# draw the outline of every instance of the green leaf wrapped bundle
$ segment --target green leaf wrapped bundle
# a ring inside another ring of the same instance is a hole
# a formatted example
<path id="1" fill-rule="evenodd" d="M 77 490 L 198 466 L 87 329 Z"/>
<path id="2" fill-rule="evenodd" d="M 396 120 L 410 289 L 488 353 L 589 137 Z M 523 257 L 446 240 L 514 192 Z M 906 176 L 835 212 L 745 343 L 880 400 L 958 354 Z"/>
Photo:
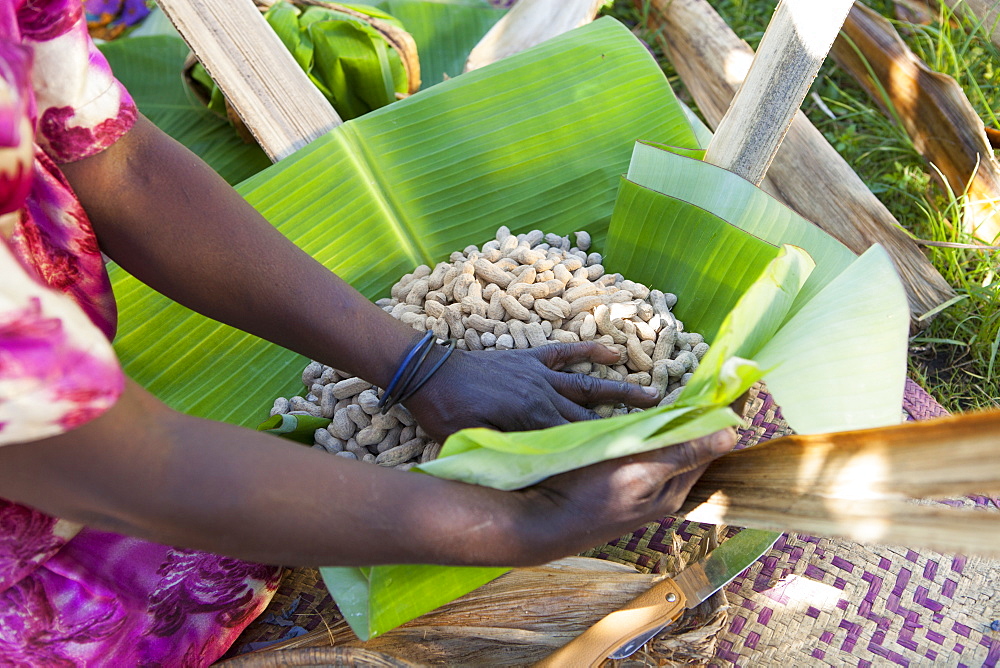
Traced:
<path id="1" fill-rule="evenodd" d="M 312 0 L 276 0 L 264 13 L 265 18 L 298 63 L 343 119 L 350 120 L 416 92 L 420 86 L 420 67 L 415 43 L 397 19 L 373 7 L 362 5 L 342 5 Z M 221 92 L 202 65 L 191 60 L 185 72 L 189 85 L 209 108 L 236 121 Z"/>

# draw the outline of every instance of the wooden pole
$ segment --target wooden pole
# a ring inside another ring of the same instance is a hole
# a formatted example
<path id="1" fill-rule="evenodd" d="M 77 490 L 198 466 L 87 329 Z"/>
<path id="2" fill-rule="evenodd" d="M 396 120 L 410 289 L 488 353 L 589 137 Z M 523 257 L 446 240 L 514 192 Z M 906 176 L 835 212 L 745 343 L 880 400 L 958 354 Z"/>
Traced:
<path id="1" fill-rule="evenodd" d="M 747 76 L 718 127 L 706 154 L 705 161 L 732 171 L 759 186 L 776 154 L 779 146 L 828 54 L 853 4 L 853 0 L 781 0 L 764 36 Z"/>
<path id="2" fill-rule="evenodd" d="M 334 109 L 307 77 L 250 0 L 158 0 L 161 8 L 177 29 L 272 161 L 280 160 L 342 123 Z"/>

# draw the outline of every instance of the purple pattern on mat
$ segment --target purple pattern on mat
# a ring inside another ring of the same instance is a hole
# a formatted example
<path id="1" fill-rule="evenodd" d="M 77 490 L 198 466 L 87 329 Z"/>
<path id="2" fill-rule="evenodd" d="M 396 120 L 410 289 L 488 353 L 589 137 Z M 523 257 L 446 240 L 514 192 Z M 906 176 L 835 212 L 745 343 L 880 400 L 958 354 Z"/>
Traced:
<path id="1" fill-rule="evenodd" d="M 984 667 L 991 668 L 995 668 L 1000 660 L 1000 639 L 995 639 L 991 641 L 989 653 L 984 663 Z"/>
<path id="2" fill-rule="evenodd" d="M 831 560 L 831 564 L 835 567 L 845 570 L 849 573 L 852 573 L 854 569 L 854 565 L 849 562 L 841 557 L 835 555 Z M 819 552 L 817 549 L 817 553 Z"/>
<path id="3" fill-rule="evenodd" d="M 923 586 L 918 586 L 914 596 L 914 602 L 926 608 L 935 612 L 938 612 L 944 608 L 942 604 L 928 597 L 929 591 L 927 587 Z"/>
<path id="4" fill-rule="evenodd" d="M 780 633 L 777 622 L 784 622 L 788 603 L 806 604 L 799 620 L 819 620 L 810 646 L 810 638 L 796 637 L 796 647 L 821 665 L 857 665 L 861 668 L 893 664 L 903 666 L 938 660 L 940 652 L 954 651 L 958 659 L 978 665 L 985 647 L 988 652 L 984 665 L 995 667 L 1000 663 L 1000 638 L 957 622 L 950 628 L 941 629 L 958 588 L 968 558 L 961 555 L 942 559 L 913 550 L 873 557 L 874 561 L 859 559 L 855 563 L 831 550 L 817 548 L 821 538 L 785 534 L 753 569 L 737 578 L 726 590 L 741 598 L 728 628 L 721 636 L 717 653 L 718 665 L 734 665 L 738 660 L 753 664 L 753 654 L 743 658 L 738 652 L 748 650 L 769 651 L 782 641 L 778 634 L 763 640 L 758 628 L 776 622 L 773 633 Z M 762 391 L 753 403 L 758 410 L 746 430 L 741 430 L 737 448 L 745 447 L 757 439 L 782 433 L 783 426 L 772 419 L 778 409 L 768 394 Z M 908 420 L 921 420 L 948 415 L 946 411 L 917 385 L 907 380 L 903 405 Z M 803 579 L 846 593 L 834 605 L 832 600 L 804 598 L 794 583 Z M 950 503 L 957 506 L 1000 507 L 1000 500 L 983 495 Z M 793 654 L 782 654 L 780 649 L 776 658 L 784 656 L 791 666 L 797 664 Z M 967 638 L 964 644 L 954 643 L 955 639 Z M 809 662 L 800 654 L 801 663 Z"/>
<path id="5" fill-rule="evenodd" d="M 823 577 L 826 573 L 820 568 L 813 564 L 809 564 L 805 570 L 805 575 L 818 581 L 822 581 Z"/>
<path id="6" fill-rule="evenodd" d="M 891 593 L 896 596 L 901 596 L 906 587 L 909 583 L 911 571 L 905 569 L 901 569 L 899 574 L 897 577 L 895 585 Z"/>
<path id="7" fill-rule="evenodd" d="M 963 571 L 968 557 L 959 554 L 954 557 L 952 564 L 952 570 L 957 573 L 961 574 Z"/>
<path id="8" fill-rule="evenodd" d="M 847 631 L 847 635 L 841 648 L 843 651 L 852 652 L 856 643 L 860 637 L 863 628 L 859 625 L 846 620 L 842 620 L 839 626 Z"/>
<path id="9" fill-rule="evenodd" d="M 732 651 L 733 642 L 726 640 L 720 640 L 717 647 L 716 652 L 717 657 L 735 664 L 740 658 L 739 654 Z"/>

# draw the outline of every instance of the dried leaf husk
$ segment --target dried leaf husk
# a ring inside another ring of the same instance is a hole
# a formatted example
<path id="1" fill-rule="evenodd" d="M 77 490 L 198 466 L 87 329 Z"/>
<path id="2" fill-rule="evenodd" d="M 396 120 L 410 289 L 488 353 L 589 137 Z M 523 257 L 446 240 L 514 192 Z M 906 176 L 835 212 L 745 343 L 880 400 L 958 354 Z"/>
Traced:
<path id="1" fill-rule="evenodd" d="M 309 647 L 335 646 L 349 648 L 358 647 L 421 664 L 470 665 L 523 665 L 538 661 L 626 603 L 665 576 L 638 573 L 631 567 L 600 559 L 572 557 L 539 567 L 517 569 L 442 607 L 367 642 L 359 641 L 344 620 L 275 646 L 266 655 Z M 636 658 L 647 657 L 657 665 L 670 665 L 671 661 L 708 662 L 715 649 L 714 638 L 726 621 L 725 598 L 721 593 L 690 612 L 681 621 L 652 640 Z M 635 662 L 615 662 L 622 666 Z"/>
<path id="2" fill-rule="evenodd" d="M 726 522 L 745 527 L 842 537 L 864 543 L 876 543 L 989 556 L 1000 556 L 1000 513 L 953 509 L 940 504 L 914 503 L 914 499 L 951 498 L 980 494 L 1000 493 L 1000 459 L 997 454 L 1000 431 L 1000 410 L 880 428 L 830 434 L 788 436 L 728 455 L 713 463 L 692 490 L 683 509 L 686 519 L 702 522 Z"/>
<path id="3" fill-rule="evenodd" d="M 1000 234 L 1000 165 L 995 158 L 982 122 L 960 86 L 952 77 L 933 71 L 908 48 L 890 22 L 866 6 L 856 3 L 831 54 L 839 66 L 851 74 L 881 109 L 905 129 L 914 146 L 932 166 L 932 172 L 945 178 L 947 187 L 957 196 L 968 195 L 964 210 L 964 224 L 967 232 L 987 243 L 993 243 Z"/>

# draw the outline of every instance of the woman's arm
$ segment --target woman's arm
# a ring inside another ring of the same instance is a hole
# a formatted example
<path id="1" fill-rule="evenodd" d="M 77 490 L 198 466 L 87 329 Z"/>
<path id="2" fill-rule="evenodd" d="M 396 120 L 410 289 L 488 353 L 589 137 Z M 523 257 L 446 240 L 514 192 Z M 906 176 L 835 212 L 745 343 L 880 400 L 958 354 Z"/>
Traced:
<path id="1" fill-rule="evenodd" d="M 104 153 L 61 166 L 92 220 L 102 250 L 140 280 L 189 308 L 385 387 L 402 357 L 419 336 L 411 328 L 389 316 L 279 233 L 200 159 L 140 116 L 134 128 Z M 463 427 L 484 426 L 508 430 L 538 428 L 595 416 L 576 404 L 622 402 L 646 408 L 658 400 L 635 386 L 554 372 L 550 369 L 584 359 L 612 364 L 617 357 L 598 344 L 576 344 L 547 350 L 478 354 L 458 352 L 408 405 L 427 432 L 439 439 Z"/>
<path id="2" fill-rule="evenodd" d="M 42 441 L 0 447 L 0 496 L 94 527 L 165 543 L 274 564 L 315 565 L 364 565 L 391 563 L 425 563 L 515 566 L 536 564 L 589 548 L 676 510 L 705 465 L 733 447 L 733 434 L 728 432 L 640 456 L 607 462 L 555 477 L 520 492 L 506 492 L 353 462 L 247 429 L 175 413 L 131 381 L 117 404 L 104 415 L 73 431 Z"/>

